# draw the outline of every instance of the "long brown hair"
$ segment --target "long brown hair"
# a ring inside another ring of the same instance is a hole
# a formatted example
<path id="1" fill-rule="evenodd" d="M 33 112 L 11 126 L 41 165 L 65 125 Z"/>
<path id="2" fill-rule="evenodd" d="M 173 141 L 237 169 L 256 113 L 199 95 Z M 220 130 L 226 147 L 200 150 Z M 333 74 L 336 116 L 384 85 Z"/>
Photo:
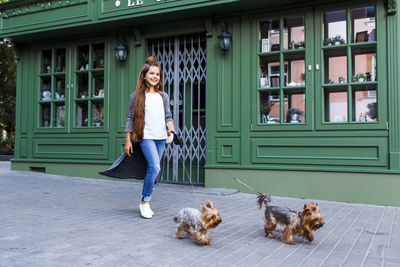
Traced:
<path id="1" fill-rule="evenodd" d="M 158 84 L 154 88 L 155 91 L 159 93 L 163 91 L 162 70 L 160 65 L 153 56 L 148 57 L 139 74 L 137 82 L 136 89 L 134 105 L 133 128 L 132 134 L 132 138 L 134 142 L 139 142 L 143 139 L 144 131 L 145 107 L 145 94 L 148 86 L 145 80 L 145 77 L 148 71 L 151 66 L 155 66 L 159 68 L 160 72 L 160 79 Z"/>

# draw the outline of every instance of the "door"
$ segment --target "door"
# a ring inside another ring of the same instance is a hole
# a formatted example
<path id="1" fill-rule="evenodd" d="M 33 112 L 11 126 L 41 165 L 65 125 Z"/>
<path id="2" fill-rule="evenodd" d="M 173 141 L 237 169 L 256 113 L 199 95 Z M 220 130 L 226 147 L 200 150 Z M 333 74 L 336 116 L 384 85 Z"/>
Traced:
<path id="1" fill-rule="evenodd" d="M 169 94 L 170 102 L 170 106 L 173 116 L 177 133 L 181 136 L 184 144 L 178 145 L 173 144 L 167 145 L 165 152 L 165 167 L 163 181 L 167 182 L 182 183 L 204 184 L 204 166 L 206 158 L 206 43 L 206 39 L 204 34 L 190 34 L 192 35 L 179 36 L 150 40 L 148 44 L 149 54 L 155 56 L 162 67 L 163 73 L 164 91 Z"/>

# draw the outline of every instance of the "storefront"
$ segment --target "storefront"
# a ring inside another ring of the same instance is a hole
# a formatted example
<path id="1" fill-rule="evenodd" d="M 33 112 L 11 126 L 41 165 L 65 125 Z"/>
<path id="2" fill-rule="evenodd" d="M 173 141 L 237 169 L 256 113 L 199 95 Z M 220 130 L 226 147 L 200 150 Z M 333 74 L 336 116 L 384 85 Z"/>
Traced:
<path id="1" fill-rule="evenodd" d="M 98 177 L 97 172 L 106 168 L 123 152 L 124 128 L 129 96 L 134 89 L 137 75 L 147 55 L 155 55 L 162 65 L 165 89 L 169 94 L 174 117 L 185 144 L 181 147 L 172 145 L 167 148 L 164 181 L 203 184 L 208 187 L 227 187 L 244 189 L 232 179 L 239 178 L 258 190 L 276 195 L 394 205 L 400 205 L 400 145 L 398 46 L 399 26 L 397 9 L 398 1 L 340 1 L 274 0 L 268 1 L 246 0 L 104 0 L 10 1 L 0 4 L 1 20 L 0 37 L 11 38 L 18 52 L 17 87 L 17 129 L 15 157 L 11 167 L 16 170 L 32 170 L 76 176 Z M 224 32 L 232 37 L 229 49 L 221 48 L 219 38 Z M 115 55 L 117 46 L 128 55 L 126 59 L 117 60 Z"/>

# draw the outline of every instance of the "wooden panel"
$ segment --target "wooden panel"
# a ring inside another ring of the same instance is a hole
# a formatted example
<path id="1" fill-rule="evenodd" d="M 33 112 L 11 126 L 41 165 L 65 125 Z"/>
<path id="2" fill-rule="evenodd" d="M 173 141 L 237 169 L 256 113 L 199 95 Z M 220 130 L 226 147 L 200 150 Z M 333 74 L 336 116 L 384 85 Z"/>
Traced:
<path id="1" fill-rule="evenodd" d="M 238 138 L 221 138 L 216 140 L 217 146 L 217 162 L 224 163 L 239 163 L 240 147 L 240 139 Z"/>
<path id="2" fill-rule="evenodd" d="M 108 139 L 82 138 L 73 138 L 65 139 L 55 138 L 53 139 L 48 138 L 44 139 L 34 139 L 34 158 L 54 158 L 83 159 L 81 160 L 90 159 L 107 159 L 108 153 Z"/>
<path id="3" fill-rule="evenodd" d="M 62 5 L 54 2 L 49 6 L 47 2 L 42 5 L 36 6 L 37 5 L 26 6 L 14 11 L 10 10 L 6 11 L 9 17 L 3 18 L 0 33 L 14 32 L 24 30 L 35 29 L 59 25 L 64 26 L 70 23 L 81 22 L 89 19 L 88 3 L 85 0 L 78 3 L 70 4 L 63 3 Z"/>
<path id="4" fill-rule="evenodd" d="M 25 138 L 21 138 L 20 142 L 19 151 L 20 153 L 19 154 L 21 158 L 26 158 L 27 156 L 27 139 Z"/>
<path id="5" fill-rule="evenodd" d="M 282 138 L 272 138 L 270 139 L 253 139 L 251 143 L 252 145 L 252 163 L 275 164 L 273 163 L 284 164 L 331 165 L 366 166 L 387 166 L 387 138 L 315 138 L 311 139 L 307 138 L 292 138 L 288 139 Z"/>
<path id="6" fill-rule="evenodd" d="M 163 13 L 179 10 L 199 7 L 210 6 L 217 4 L 230 3 L 235 2 L 239 2 L 239 0 L 195 0 L 197 1 L 189 0 L 172 0 L 164 1 L 130 0 L 121 1 L 118 6 L 115 1 L 105 0 L 101 0 L 101 10 L 98 18 L 121 17 L 125 15 L 130 17 L 134 17 L 147 15 L 164 12 Z"/>
<path id="7" fill-rule="evenodd" d="M 236 38 L 233 38 L 233 43 L 229 52 L 223 52 L 218 46 L 216 53 L 221 58 L 218 62 L 217 107 L 217 131 L 239 131 L 240 100 L 239 102 L 240 94 L 240 56 L 241 52 L 240 45 L 240 30 L 238 21 L 228 23 L 228 28 Z"/>

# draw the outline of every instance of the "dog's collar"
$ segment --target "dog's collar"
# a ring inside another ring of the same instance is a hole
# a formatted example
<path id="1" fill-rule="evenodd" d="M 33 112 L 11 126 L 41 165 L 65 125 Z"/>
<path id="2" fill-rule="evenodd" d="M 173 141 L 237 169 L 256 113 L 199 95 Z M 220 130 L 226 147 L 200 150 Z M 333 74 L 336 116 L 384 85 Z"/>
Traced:
<path id="1" fill-rule="evenodd" d="M 302 222 L 303 212 L 296 212 L 298 217 L 299 217 L 300 221 L 300 225 L 302 226 Z"/>

